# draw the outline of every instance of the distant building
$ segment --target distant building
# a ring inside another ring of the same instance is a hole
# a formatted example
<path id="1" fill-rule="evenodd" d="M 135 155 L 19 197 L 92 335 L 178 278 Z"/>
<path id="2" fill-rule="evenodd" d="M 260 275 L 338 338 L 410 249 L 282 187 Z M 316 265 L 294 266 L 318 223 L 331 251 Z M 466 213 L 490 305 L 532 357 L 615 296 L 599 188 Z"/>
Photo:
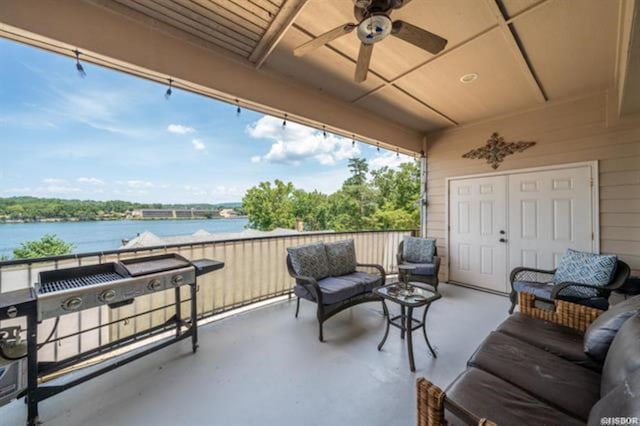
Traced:
<path id="1" fill-rule="evenodd" d="M 215 210 L 195 209 L 138 209 L 131 212 L 131 217 L 143 219 L 184 219 L 207 218 L 217 216 L 217 212 Z"/>
<path id="2" fill-rule="evenodd" d="M 232 209 L 221 209 L 219 213 L 220 216 L 226 218 L 236 217 L 240 215 L 239 214 L 236 210 Z"/>

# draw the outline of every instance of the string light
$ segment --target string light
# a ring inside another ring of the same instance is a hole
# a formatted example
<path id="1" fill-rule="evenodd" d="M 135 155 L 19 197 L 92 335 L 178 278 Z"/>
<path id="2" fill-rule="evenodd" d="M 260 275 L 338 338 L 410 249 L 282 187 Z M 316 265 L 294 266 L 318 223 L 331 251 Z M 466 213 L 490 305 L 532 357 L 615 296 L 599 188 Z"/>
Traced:
<path id="1" fill-rule="evenodd" d="M 355 135 L 352 134 L 352 147 L 355 147 L 356 142 L 355 139 Z"/>
<path id="2" fill-rule="evenodd" d="M 164 95 L 166 100 L 169 100 L 172 94 L 172 86 L 173 80 L 170 78 L 168 78 L 168 81 L 169 85 Z"/>
<path id="3" fill-rule="evenodd" d="M 325 125 L 322 126 L 323 132 L 323 136 L 326 140 L 327 136 L 326 129 Z"/>
<path id="4" fill-rule="evenodd" d="M 396 158 L 399 158 L 399 149 L 397 149 L 396 156 Z"/>
<path id="5" fill-rule="evenodd" d="M 377 152 L 379 153 L 380 152 L 380 148 L 379 143 L 375 144 L 377 145 Z"/>
<path id="6" fill-rule="evenodd" d="M 236 105 L 237 106 L 236 111 L 236 116 L 238 116 L 238 118 L 241 114 L 241 109 L 240 104 L 238 99 L 235 99 Z"/>
<path id="7" fill-rule="evenodd" d="M 286 128 L 287 122 L 287 118 L 288 116 L 285 112 L 284 117 L 282 124 L 282 127 L 285 128 Z"/>
<path id="8" fill-rule="evenodd" d="M 72 50 L 76 57 L 76 67 L 78 74 L 80 78 L 84 78 L 86 75 L 86 73 L 82 65 L 79 60 L 79 57 L 81 53 L 78 49 Z"/>

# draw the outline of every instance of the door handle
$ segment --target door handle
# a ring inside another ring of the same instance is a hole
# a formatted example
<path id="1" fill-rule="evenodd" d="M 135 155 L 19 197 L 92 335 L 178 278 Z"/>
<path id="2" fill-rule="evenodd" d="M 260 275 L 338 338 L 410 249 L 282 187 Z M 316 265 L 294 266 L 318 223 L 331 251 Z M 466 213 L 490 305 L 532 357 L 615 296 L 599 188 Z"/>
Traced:
<path id="1" fill-rule="evenodd" d="M 504 236 L 505 232 L 504 230 L 500 230 L 499 232 L 502 236 L 503 234 Z"/>
<path id="2" fill-rule="evenodd" d="M 504 243 L 508 242 L 507 241 L 505 238 L 501 238 L 500 237 L 499 242 Z"/>

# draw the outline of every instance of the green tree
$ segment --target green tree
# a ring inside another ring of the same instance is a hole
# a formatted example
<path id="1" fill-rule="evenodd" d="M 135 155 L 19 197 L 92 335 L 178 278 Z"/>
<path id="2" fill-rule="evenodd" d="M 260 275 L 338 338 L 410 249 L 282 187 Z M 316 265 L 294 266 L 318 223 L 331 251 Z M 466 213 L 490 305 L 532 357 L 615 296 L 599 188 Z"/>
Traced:
<path id="1" fill-rule="evenodd" d="M 40 240 L 23 242 L 21 246 L 13 250 L 13 259 L 20 259 L 35 258 L 51 256 L 70 254 L 74 246 L 73 244 L 65 242 L 54 234 L 45 234 Z"/>
<path id="2" fill-rule="evenodd" d="M 301 189 L 295 189 L 292 195 L 292 208 L 295 219 L 303 221 L 305 230 L 310 231 L 324 230 L 328 229 L 330 216 L 328 201 L 328 196 L 317 191 L 307 192 Z"/>
<path id="3" fill-rule="evenodd" d="M 293 197 L 294 187 L 292 183 L 285 183 L 279 180 L 275 180 L 273 186 L 268 182 L 261 182 L 258 186 L 251 188 L 246 192 L 242 202 L 243 208 L 247 215 L 249 220 L 249 226 L 255 229 L 268 231 L 278 227 L 289 228 L 293 228 L 295 221 L 295 216 L 293 210 Z"/>

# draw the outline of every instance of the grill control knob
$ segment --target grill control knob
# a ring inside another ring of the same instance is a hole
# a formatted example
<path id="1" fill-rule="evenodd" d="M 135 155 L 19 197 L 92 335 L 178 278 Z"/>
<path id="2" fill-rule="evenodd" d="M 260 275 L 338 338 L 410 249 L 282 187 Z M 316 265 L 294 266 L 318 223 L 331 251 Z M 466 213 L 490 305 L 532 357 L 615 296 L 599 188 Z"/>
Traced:
<path id="1" fill-rule="evenodd" d="M 152 279 L 148 284 L 148 289 L 152 291 L 157 291 L 161 289 L 162 285 L 161 281 L 158 279 Z"/>
<path id="2" fill-rule="evenodd" d="M 184 277 L 181 275 L 174 275 L 176 276 L 172 277 L 172 283 L 177 286 L 181 285 L 184 281 Z"/>
<path id="3" fill-rule="evenodd" d="M 80 308 L 82 304 L 82 299 L 78 297 L 73 297 L 66 300 L 62 303 L 62 307 L 64 310 L 71 311 L 76 310 Z"/>
<path id="4" fill-rule="evenodd" d="M 116 293 L 114 290 L 110 289 L 102 292 L 99 297 L 101 301 L 105 302 L 109 302 L 113 301 L 116 297 Z"/>

